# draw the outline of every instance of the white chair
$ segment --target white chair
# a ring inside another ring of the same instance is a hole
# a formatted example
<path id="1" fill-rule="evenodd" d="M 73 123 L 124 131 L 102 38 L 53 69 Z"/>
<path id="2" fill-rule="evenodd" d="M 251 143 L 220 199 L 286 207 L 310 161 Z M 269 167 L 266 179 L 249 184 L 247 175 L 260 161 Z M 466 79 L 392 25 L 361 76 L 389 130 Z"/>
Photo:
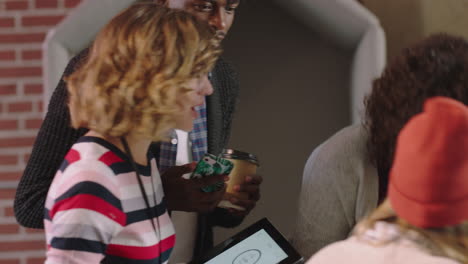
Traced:
<path id="1" fill-rule="evenodd" d="M 43 67 L 44 105 L 47 106 L 51 95 L 59 82 L 65 68 L 71 58 L 79 52 L 89 46 L 101 28 L 105 26 L 110 20 L 114 16 L 137 0 L 83 0 L 65 19 L 54 28 L 49 31 L 42 47 L 44 56 L 43 61 Z M 44 113 L 48 110 L 45 107 Z"/>
<path id="2" fill-rule="evenodd" d="M 384 32 L 377 18 L 361 4 L 354 0 L 276 0 L 276 2 L 292 12 L 295 16 L 303 20 L 304 23 L 310 26 L 312 30 L 317 32 L 323 36 L 330 39 L 338 45 L 354 51 L 354 55 L 352 63 L 351 74 L 350 93 L 351 119 L 353 123 L 360 122 L 363 112 L 363 98 L 370 90 L 372 85 L 372 81 L 382 73 L 386 62 L 386 42 Z"/>

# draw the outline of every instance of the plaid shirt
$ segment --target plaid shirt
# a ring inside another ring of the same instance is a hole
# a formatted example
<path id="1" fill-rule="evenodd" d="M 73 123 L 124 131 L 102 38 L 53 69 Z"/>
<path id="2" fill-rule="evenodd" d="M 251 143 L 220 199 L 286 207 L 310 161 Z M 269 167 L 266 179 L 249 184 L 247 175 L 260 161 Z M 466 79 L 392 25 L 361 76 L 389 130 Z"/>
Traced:
<path id="1" fill-rule="evenodd" d="M 199 116 L 194 120 L 193 129 L 189 134 L 190 143 L 191 143 L 193 161 L 199 161 L 205 153 L 207 153 L 208 144 L 207 137 L 207 122 L 206 105 L 206 101 L 204 104 L 195 108 Z M 177 147 L 178 141 L 177 136 L 175 131 L 173 131 L 170 136 L 171 140 L 169 142 L 165 141 L 160 143 L 159 156 L 158 158 L 159 162 L 158 166 L 161 173 L 171 167 L 175 166 L 177 153 Z"/>

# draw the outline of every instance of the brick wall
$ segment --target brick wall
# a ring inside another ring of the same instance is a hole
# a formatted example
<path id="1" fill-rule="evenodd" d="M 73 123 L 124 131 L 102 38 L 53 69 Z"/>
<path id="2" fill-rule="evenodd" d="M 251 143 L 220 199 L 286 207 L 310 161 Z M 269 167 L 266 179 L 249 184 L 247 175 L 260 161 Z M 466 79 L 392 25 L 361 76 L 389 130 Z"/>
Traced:
<path id="1" fill-rule="evenodd" d="M 0 264 L 26 264 L 43 263 L 45 245 L 43 232 L 39 230 L 32 230 L 16 225 L 12 207 L 16 186 L 24 168 L 31 150 L 35 137 L 42 121 L 43 101 L 42 93 L 41 44 L 45 37 L 47 31 L 62 19 L 81 0 L 0 0 Z"/>

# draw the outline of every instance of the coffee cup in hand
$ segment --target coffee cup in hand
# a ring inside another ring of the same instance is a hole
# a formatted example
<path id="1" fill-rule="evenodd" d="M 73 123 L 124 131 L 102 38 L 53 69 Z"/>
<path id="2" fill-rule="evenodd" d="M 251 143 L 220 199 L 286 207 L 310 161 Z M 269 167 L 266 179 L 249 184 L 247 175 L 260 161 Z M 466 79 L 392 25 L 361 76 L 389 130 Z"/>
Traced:
<path id="1" fill-rule="evenodd" d="M 240 199 L 248 199 L 248 194 L 243 192 L 239 192 L 234 190 L 234 186 L 244 184 L 246 176 L 255 175 L 259 164 L 258 160 L 256 156 L 252 154 L 232 149 L 224 149 L 220 156 L 223 158 L 229 160 L 234 164 L 234 166 L 229 175 L 229 181 L 226 182 L 227 186 L 226 192 L 230 195 Z M 242 207 L 234 204 L 227 200 L 222 200 L 218 205 L 218 207 L 225 208 L 231 208 L 239 210 L 246 210 Z"/>

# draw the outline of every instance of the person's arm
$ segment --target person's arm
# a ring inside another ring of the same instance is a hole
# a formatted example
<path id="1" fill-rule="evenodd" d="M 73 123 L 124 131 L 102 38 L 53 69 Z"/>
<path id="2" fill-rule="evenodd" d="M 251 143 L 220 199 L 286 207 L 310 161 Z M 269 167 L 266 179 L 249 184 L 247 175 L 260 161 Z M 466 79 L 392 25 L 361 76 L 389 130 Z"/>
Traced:
<path id="1" fill-rule="evenodd" d="M 296 226 L 291 241 L 294 246 L 303 257 L 308 258 L 320 249 L 333 242 L 345 239 L 350 233 L 356 222 L 355 214 L 358 200 L 358 189 L 362 187 L 359 178 L 364 172 L 358 161 L 360 153 L 353 148 L 352 139 L 348 138 L 341 131 L 315 149 L 307 161 L 304 169 L 302 185 L 299 200 L 299 205 Z"/>
<path id="2" fill-rule="evenodd" d="M 57 174 L 57 178 L 51 186 L 47 203 L 49 207 L 46 216 L 46 228 L 47 248 L 45 264 L 73 263 L 80 264 L 99 264 L 104 258 L 106 253 L 118 251 L 120 247 L 125 247 L 125 245 L 112 245 L 111 241 L 123 230 L 127 223 L 128 217 L 123 210 L 119 183 L 112 180 L 117 177 L 105 164 L 98 160 L 85 159 L 77 161 L 68 167 L 62 172 Z"/>
<path id="3" fill-rule="evenodd" d="M 62 79 L 54 92 L 49 105 L 47 114 L 42 124 L 33 147 L 32 152 L 18 186 L 14 203 L 14 210 L 16 219 L 21 225 L 31 228 L 43 228 L 44 203 L 50 185 L 56 172 L 68 151 L 78 138 L 85 134 L 87 130 L 83 129 L 77 130 L 72 128 L 70 124 L 70 117 L 67 105 L 67 100 L 68 94 L 66 84 Z M 64 76 L 70 75 L 74 70 L 77 65 L 87 54 L 87 50 L 85 50 L 71 60 L 65 71 Z"/>
<path id="4" fill-rule="evenodd" d="M 219 95 L 222 114 L 222 129 L 219 151 L 228 145 L 231 133 L 232 123 L 238 105 L 240 92 L 240 87 L 239 76 L 233 65 L 232 65 L 221 57 L 218 60 L 213 71 L 214 81 L 213 85 Z"/>
<path id="5" fill-rule="evenodd" d="M 207 102 L 208 108 L 208 117 L 209 151 L 213 154 L 219 154 L 223 148 L 227 147 L 230 138 L 232 122 L 239 99 L 239 80 L 238 75 L 233 66 L 221 57 L 217 62 L 212 72 L 212 83 L 215 90 L 214 94 L 212 94 Z M 212 213 L 207 216 L 210 226 L 233 227 L 238 226 L 244 218 L 255 206 L 257 201 L 260 197 L 260 193 L 259 186 L 261 182 L 257 176 L 254 176 L 254 180 L 246 182 L 240 188 L 249 192 L 249 200 L 243 201 L 232 201 L 236 204 L 248 207 L 248 211 L 232 211 L 222 208 L 216 208 Z"/>

